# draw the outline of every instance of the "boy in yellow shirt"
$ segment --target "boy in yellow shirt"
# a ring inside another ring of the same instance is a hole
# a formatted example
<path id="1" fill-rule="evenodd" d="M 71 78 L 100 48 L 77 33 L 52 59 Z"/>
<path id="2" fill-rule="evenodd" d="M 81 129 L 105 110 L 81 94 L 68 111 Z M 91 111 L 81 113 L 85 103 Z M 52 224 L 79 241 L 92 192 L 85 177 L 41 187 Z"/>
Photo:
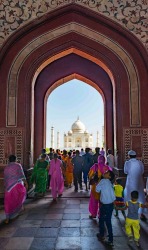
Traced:
<path id="1" fill-rule="evenodd" d="M 116 213 L 115 216 L 118 217 L 118 210 L 121 210 L 121 211 L 123 215 L 125 219 L 126 217 L 126 215 L 124 210 L 121 209 L 124 208 L 125 208 L 126 205 L 125 204 L 123 195 L 124 195 L 122 183 L 122 179 L 121 178 L 117 178 L 114 185 L 114 190 L 116 198 L 115 203 L 115 209 Z"/>

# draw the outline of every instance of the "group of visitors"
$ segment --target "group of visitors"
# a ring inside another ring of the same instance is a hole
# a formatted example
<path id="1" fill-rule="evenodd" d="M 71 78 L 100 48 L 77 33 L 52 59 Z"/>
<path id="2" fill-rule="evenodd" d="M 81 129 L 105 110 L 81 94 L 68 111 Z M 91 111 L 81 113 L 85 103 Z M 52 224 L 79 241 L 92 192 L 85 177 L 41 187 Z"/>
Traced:
<path id="1" fill-rule="evenodd" d="M 91 186 L 89 204 L 90 219 L 99 218 L 99 232 L 97 236 L 99 240 L 104 241 L 105 239 L 105 223 L 108 231 L 108 239 L 107 244 L 113 246 L 113 232 L 111 220 L 113 209 L 115 209 L 115 216 L 118 216 L 118 212 L 120 209 L 125 219 L 125 227 L 126 233 L 130 241 L 134 239 L 138 247 L 140 238 L 138 213 L 140 213 L 140 218 L 145 221 L 144 209 L 148 207 L 147 202 L 145 205 L 144 183 L 143 179 L 144 167 L 142 162 L 136 159 L 136 152 L 132 150 L 128 151 L 129 160 L 126 161 L 124 165 L 124 172 L 127 176 L 126 180 L 125 189 L 122 187 L 121 178 L 115 178 L 113 169 L 114 167 L 114 158 L 110 149 L 108 150 L 106 158 L 99 148 L 95 148 L 95 154 L 92 154 L 87 147 L 85 151 L 81 150 L 81 155 L 79 150 L 67 152 L 66 150 L 62 153 L 57 149 L 55 153 L 52 149 L 47 155 L 45 149 L 42 150 L 41 154 L 37 160 L 34 167 L 31 179 L 31 183 L 35 183 L 35 193 L 39 196 L 44 196 L 48 186 L 50 187 L 52 196 L 54 201 L 62 196 L 64 189 L 64 185 L 69 188 L 70 188 L 74 182 L 74 191 L 78 193 L 78 188 L 83 189 L 82 184 L 83 181 L 87 192 Z M 4 205 L 5 203 L 6 224 L 11 219 L 17 216 L 23 208 L 23 204 L 26 198 L 28 186 L 21 163 L 18 163 L 15 155 L 11 155 L 9 158 L 9 163 L 4 170 L 5 194 Z M 128 208 L 127 217 L 125 212 Z"/>
<path id="2" fill-rule="evenodd" d="M 118 178 L 115 183 L 114 188 L 112 183 L 115 177 L 113 172 L 110 168 L 102 174 L 102 178 L 96 186 L 95 190 L 99 195 L 99 205 L 100 203 L 99 210 L 100 210 L 99 215 L 99 232 L 97 235 L 98 239 L 102 241 L 107 243 L 108 245 L 113 246 L 113 232 L 111 220 L 113 210 L 115 207 L 116 214 L 114 215 L 118 216 L 118 210 L 121 210 L 125 219 L 125 230 L 128 237 L 129 243 L 135 241 L 137 247 L 141 246 L 139 242 L 140 236 L 140 231 L 139 212 L 141 220 L 146 220 L 146 216 L 143 213 L 145 208 L 148 208 L 148 203 L 145 202 L 144 185 L 143 175 L 144 171 L 144 167 L 142 162 L 136 159 L 136 152 L 132 150 L 128 151 L 129 160 L 125 162 L 124 167 L 124 172 L 127 176 L 126 181 L 124 192 L 123 193 L 123 188 Z M 105 223 L 108 231 L 108 239 L 109 240 L 105 241 Z M 128 210 L 127 215 L 123 212 L 127 209 Z M 122 200 L 124 196 L 124 201 Z"/>

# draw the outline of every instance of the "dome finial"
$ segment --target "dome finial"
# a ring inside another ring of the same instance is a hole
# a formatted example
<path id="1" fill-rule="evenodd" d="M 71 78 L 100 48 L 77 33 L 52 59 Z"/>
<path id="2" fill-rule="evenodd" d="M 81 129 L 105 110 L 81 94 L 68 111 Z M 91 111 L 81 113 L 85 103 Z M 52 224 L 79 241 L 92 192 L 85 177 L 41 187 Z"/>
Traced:
<path id="1" fill-rule="evenodd" d="M 79 120 L 79 116 L 78 115 L 77 120 Z"/>

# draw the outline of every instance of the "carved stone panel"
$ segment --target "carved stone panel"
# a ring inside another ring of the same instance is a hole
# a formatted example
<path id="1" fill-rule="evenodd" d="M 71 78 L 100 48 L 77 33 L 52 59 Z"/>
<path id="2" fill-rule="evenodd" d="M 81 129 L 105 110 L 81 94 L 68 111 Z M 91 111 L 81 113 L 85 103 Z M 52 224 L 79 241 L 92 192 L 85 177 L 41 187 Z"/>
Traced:
<path id="1" fill-rule="evenodd" d="M 148 128 L 143 128 L 145 129 L 139 128 L 124 128 L 124 142 L 123 140 L 124 146 L 123 144 L 124 151 L 124 155 L 125 161 L 128 157 L 128 151 L 131 149 L 135 150 L 137 154 L 138 159 L 142 160 L 142 161 L 147 169 L 148 167 L 148 149 L 147 145 L 148 139 Z"/>
<path id="2" fill-rule="evenodd" d="M 0 166 L 4 166 L 8 163 L 8 159 L 9 155 L 14 154 L 17 156 L 18 161 L 24 162 L 23 161 L 23 142 L 24 132 L 22 128 L 16 128 L 14 129 L 0 129 Z"/>

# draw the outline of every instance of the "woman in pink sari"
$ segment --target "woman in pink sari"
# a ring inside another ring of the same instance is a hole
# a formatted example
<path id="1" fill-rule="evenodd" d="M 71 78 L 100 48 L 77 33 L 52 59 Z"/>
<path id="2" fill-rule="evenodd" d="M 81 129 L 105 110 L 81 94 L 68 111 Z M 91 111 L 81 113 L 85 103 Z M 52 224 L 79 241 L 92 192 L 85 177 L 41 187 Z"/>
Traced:
<path id="1" fill-rule="evenodd" d="M 57 195 L 59 196 L 57 197 L 61 197 L 64 189 L 64 180 L 62 172 L 62 161 L 58 159 L 58 156 L 55 152 L 54 156 L 54 160 L 53 158 L 50 162 L 49 174 L 51 177 L 50 181 L 51 193 L 54 201 L 56 201 Z"/>
<path id="2" fill-rule="evenodd" d="M 26 189 L 28 189 L 28 185 L 21 164 L 17 163 L 16 160 L 16 156 L 14 155 L 10 155 L 9 160 L 9 164 L 5 167 L 4 172 L 4 184 L 5 188 L 4 203 L 4 208 L 6 216 L 5 224 L 6 223 L 8 223 L 10 219 L 12 219 L 16 217 L 18 215 L 22 208 L 24 202 L 26 198 Z"/>
<path id="3" fill-rule="evenodd" d="M 96 163 L 91 167 L 88 175 L 90 180 L 94 175 L 96 171 L 97 173 L 98 171 L 98 183 L 96 183 L 91 186 L 91 190 L 89 204 L 89 210 L 90 214 L 89 218 L 96 218 L 97 214 L 99 218 L 99 193 L 96 192 L 96 186 L 99 182 L 100 181 L 103 174 L 109 169 L 110 169 L 109 166 L 105 165 L 105 157 L 102 155 L 101 154 L 98 158 L 98 163 Z"/>

